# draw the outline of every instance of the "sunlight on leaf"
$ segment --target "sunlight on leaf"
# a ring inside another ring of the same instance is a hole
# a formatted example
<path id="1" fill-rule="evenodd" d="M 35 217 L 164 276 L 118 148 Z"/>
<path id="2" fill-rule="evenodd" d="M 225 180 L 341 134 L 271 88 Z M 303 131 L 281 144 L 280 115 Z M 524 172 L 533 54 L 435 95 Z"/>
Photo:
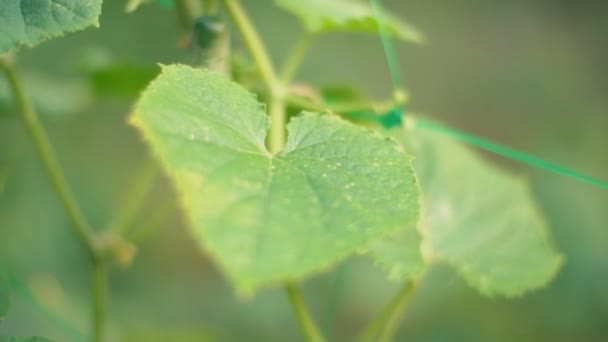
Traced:
<path id="1" fill-rule="evenodd" d="M 324 270 L 381 237 L 407 229 L 418 219 L 419 192 L 407 154 L 393 141 L 364 128 L 349 123 L 336 116 L 306 113 L 292 119 L 288 127 L 288 140 L 282 151 L 275 155 L 270 154 L 264 144 L 269 122 L 264 106 L 242 87 L 218 75 L 184 66 L 169 66 L 145 91 L 136 107 L 132 120 L 165 167 L 175 184 L 192 227 L 194 236 L 218 262 L 240 292 L 245 293 L 263 286 L 294 280 Z"/>
<path id="2" fill-rule="evenodd" d="M 378 33 L 378 22 L 374 16 L 373 11 L 367 2 L 359 0 L 308 0 L 304 1 L 300 0 L 275 0 L 276 5 L 291 13 L 299 18 L 306 29 L 311 32 L 316 33 L 339 31 L 372 33 L 374 34 Z M 420 42 L 424 40 L 422 35 L 417 29 L 401 20 L 387 13 L 386 12 L 384 23 L 388 33 L 397 38 L 405 41 Z"/>
<path id="3" fill-rule="evenodd" d="M 1 0 L 0 5 L 0 54 L 22 45 L 33 46 L 47 39 L 60 36 L 67 32 L 80 30 L 90 26 L 99 26 L 98 19 L 101 13 L 102 0 Z"/>

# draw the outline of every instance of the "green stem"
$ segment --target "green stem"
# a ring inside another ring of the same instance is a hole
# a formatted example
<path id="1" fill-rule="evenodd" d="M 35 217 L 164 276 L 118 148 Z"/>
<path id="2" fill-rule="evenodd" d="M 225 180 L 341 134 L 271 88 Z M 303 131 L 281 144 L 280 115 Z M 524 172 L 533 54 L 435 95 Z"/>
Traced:
<path id="1" fill-rule="evenodd" d="M 93 298 L 93 342 L 102 342 L 104 339 L 104 334 L 106 322 L 106 313 L 108 273 L 105 262 L 96 261 L 93 266 L 92 288 Z"/>
<path id="2" fill-rule="evenodd" d="M 307 110 L 318 111 L 329 110 L 335 113 L 341 113 L 359 111 L 368 111 L 375 106 L 372 104 L 361 101 L 362 102 L 349 102 L 337 104 L 323 104 L 312 101 L 300 96 L 294 95 L 287 95 L 284 100 L 288 103 Z"/>
<path id="3" fill-rule="evenodd" d="M 417 286 L 417 282 L 412 281 L 408 281 L 374 319 L 367 327 L 363 334 L 358 339 L 359 342 L 369 342 L 373 341 L 375 336 L 380 335 L 375 341 L 382 342 L 390 342 L 395 333 L 409 298 L 410 298 L 413 291 Z"/>
<path id="4" fill-rule="evenodd" d="M 12 63 L 8 61 L 0 62 L 5 72 L 19 108 L 21 119 L 34 144 L 41 161 L 54 190 L 58 196 L 64 207 L 72 224 L 71 226 L 84 245 L 85 245 L 93 258 L 94 260 L 98 254 L 95 242 L 95 237 L 94 232 L 78 205 L 68 184 L 65 177 L 46 132 L 39 120 L 38 116 L 31 103 L 26 96 L 20 80 Z"/>
<path id="5" fill-rule="evenodd" d="M 175 9 L 177 16 L 178 23 L 180 31 L 180 35 L 179 46 L 187 46 L 188 38 L 192 33 L 194 22 L 201 14 L 202 10 L 198 0 L 175 0 Z"/>
<path id="6" fill-rule="evenodd" d="M 52 185 L 72 222 L 71 226 L 86 248 L 91 258 L 93 265 L 94 286 L 93 291 L 93 305 L 94 311 L 93 320 L 94 342 L 101 342 L 105 318 L 105 286 L 107 275 L 106 266 L 102 254 L 96 243 L 96 236 L 76 201 L 66 179 L 47 134 L 33 106 L 27 97 L 12 62 L 5 57 L 0 57 L 0 67 L 4 69 L 18 105 L 21 118 L 27 131 L 33 142 Z"/>
<path id="7" fill-rule="evenodd" d="M 292 49 L 282 70 L 281 74 L 281 78 L 284 84 L 288 84 L 294 76 L 299 68 L 306 53 L 315 37 L 315 35 L 310 33 L 308 31 L 303 34 Z"/>
<path id="8" fill-rule="evenodd" d="M 286 112 L 285 103 L 282 98 L 277 97 L 273 97 L 269 105 L 269 110 L 272 124 L 271 125 L 269 133 L 269 148 L 271 153 L 275 154 L 279 152 L 283 146 L 285 141 L 286 133 L 285 129 L 286 123 Z"/>
<path id="9" fill-rule="evenodd" d="M 264 83 L 268 90 L 276 97 L 281 96 L 282 91 L 280 82 L 278 82 L 274 68 L 271 60 L 265 49 L 263 44 L 253 25 L 238 0 L 222 0 L 224 5 L 228 11 L 241 35 L 258 68 Z"/>
<path id="10" fill-rule="evenodd" d="M 287 284 L 285 287 L 289 299 L 293 307 L 299 324 L 306 338 L 310 342 L 321 342 L 325 340 L 321 335 L 318 328 L 315 323 L 312 319 L 307 309 L 301 294 L 295 285 L 291 284 Z"/>
<path id="11" fill-rule="evenodd" d="M 129 239 L 133 244 L 137 245 L 143 241 L 147 236 L 158 229 L 162 225 L 163 225 L 170 216 L 178 211 L 178 204 L 170 202 L 164 206 L 155 210 L 153 214 L 143 223 L 142 223 L 140 227 L 129 231 Z"/>
<path id="12" fill-rule="evenodd" d="M 116 210 L 117 214 L 114 215 L 108 228 L 119 234 L 124 233 L 131 225 L 137 214 L 144 204 L 147 197 L 154 185 L 158 175 L 158 170 L 152 160 L 146 160 L 136 174 L 122 200 Z"/>

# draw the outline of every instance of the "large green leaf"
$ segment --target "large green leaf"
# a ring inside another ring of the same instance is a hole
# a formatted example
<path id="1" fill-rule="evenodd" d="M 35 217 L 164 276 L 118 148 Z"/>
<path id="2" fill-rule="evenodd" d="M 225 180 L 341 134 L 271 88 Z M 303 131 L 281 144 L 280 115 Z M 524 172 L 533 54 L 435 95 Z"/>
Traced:
<path id="1" fill-rule="evenodd" d="M 416 128 L 406 128 L 403 140 L 407 149 L 415 155 L 414 166 L 422 191 L 422 215 L 420 225 L 423 236 L 423 254 L 431 261 L 445 262 L 456 268 L 470 285 L 487 295 L 499 294 L 510 296 L 519 295 L 526 291 L 544 286 L 555 276 L 563 261 L 552 245 L 545 220 L 537 208 L 527 182 L 522 178 L 493 167 L 464 146 L 439 133 Z"/>
<path id="2" fill-rule="evenodd" d="M 418 218 L 419 204 L 418 187 L 409 162 L 409 156 L 393 141 L 331 115 L 305 113 L 291 120 L 288 126 L 289 137 L 282 151 L 273 156 L 263 144 L 270 123 L 263 106 L 242 87 L 218 75 L 184 66 L 169 66 L 145 91 L 136 107 L 133 121 L 159 158 L 175 184 L 197 240 L 213 255 L 241 292 L 251 291 L 260 286 L 298 279 L 311 273 L 325 269 L 382 236 L 406 229 Z"/>
<path id="3" fill-rule="evenodd" d="M 1 0 L 0 5 L 0 54 L 21 45 L 33 46 L 47 39 L 62 35 L 66 32 L 83 29 L 89 26 L 98 26 L 98 18 L 101 12 L 102 0 Z"/>
<path id="4" fill-rule="evenodd" d="M 360 0 L 283 0 L 275 0 L 276 5 L 290 12 L 300 18 L 301 22 L 307 30 L 313 33 L 340 31 L 378 33 L 378 23 L 372 9 L 367 2 Z M 422 34 L 412 26 L 393 16 L 388 13 L 384 13 L 383 18 L 387 32 L 397 38 L 408 41 L 419 42 L 423 40 Z"/>
<path id="5" fill-rule="evenodd" d="M 421 237 L 418 231 L 414 227 L 417 223 L 412 221 L 412 227 L 404 230 L 394 235 L 383 238 L 370 244 L 368 248 L 364 251 L 371 256 L 379 266 L 381 266 L 387 273 L 387 279 L 402 282 L 417 278 L 426 270 L 426 265 L 421 253 Z"/>

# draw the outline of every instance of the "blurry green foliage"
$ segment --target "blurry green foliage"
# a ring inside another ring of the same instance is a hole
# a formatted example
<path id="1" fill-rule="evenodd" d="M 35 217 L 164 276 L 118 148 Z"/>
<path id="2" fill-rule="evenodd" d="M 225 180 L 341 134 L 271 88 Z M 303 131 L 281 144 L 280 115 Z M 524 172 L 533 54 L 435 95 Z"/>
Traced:
<path id="1" fill-rule="evenodd" d="M 599 176 L 608 175 L 608 163 L 603 148 L 608 124 L 604 59 L 608 58 L 604 2 L 548 3 L 455 0 L 440 2 L 394 1 L 389 6 L 424 28 L 434 43 L 421 48 L 400 47 L 414 108 L 437 115 L 447 122 Z M 605 246 L 608 241 L 608 196 L 602 192 L 541 171 L 532 171 L 500 159 L 494 161 L 532 177 L 530 185 L 554 233 L 556 242 L 566 259 L 563 270 L 548 288 L 517 300 L 483 299 L 447 267 L 432 267 L 413 300 L 397 340 L 434 341 L 472 341 L 605 340 L 608 335 L 608 299 L 603 285 L 608 281 L 608 257 Z M 252 302 L 236 302 L 219 273 L 189 238 L 180 215 L 173 215 L 143 243 L 132 269 L 112 273 L 110 315 L 113 336 L 127 337 L 126 328 L 150 321 L 160 333 L 181 330 L 174 326 L 212 326 L 224 340 L 285 341 L 300 338 L 282 294 L 276 290 L 264 290 Z M 64 296 L 62 312 L 47 304 L 53 314 L 65 316 L 84 331 L 86 325 L 88 286 L 80 248 L 65 228 L 68 224 L 19 125 L 10 119 L 0 121 L 0 172 L 12 164 L 0 202 L 0 263 L 18 271 L 23 280 L 40 271 L 55 275 Z M 87 115 L 71 115 L 63 122 L 45 121 L 76 193 L 96 226 L 104 226 L 116 200 L 128 186 L 145 150 L 132 130 L 123 124 L 131 105 L 95 95 L 92 106 L 77 110 Z M 104 42 L 122 59 L 148 65 L 158 62 L 169 63 L 185 56 L 175 53 L 175 32 L 170 29 L 173 22 L 170 12 L 147 7 L 128 18 L 123 13 L 124 2 L 105 2 L 101 28 L 72 35 L 20 54 L 21 66 L 28 74 L 44 75 L 50 80 L 73 79 L 74 56 L 90 41 Z M 396 288 L 364 260 L 356 259 L 337 269 L 311 278 L 303 287 L 314 313 L 328 323 L 328 335 L 338 340 L 352 340 L 358 329 L 391 295 Z M 377 40 L 336 35 L 319 41 L 303 65 L 302 80 L 314 84 L 345 82 L 358 86 L 367 95 L 385 94 L 390 90 Z M 18 297 L 0 333 L 20 336 L 41 335 L 60 341 L 80 340 Z M 267 2 L 247 2 L 275 57 L 280 57 L 298 29 L 291 18 L 271 9 Z M 137 222 L 176 197 L 164 181 Z M 15 117 L 13 105 L 0 106 L 0 117 Z M 78 74 L 78 84 L 87 85 L 89 77 Z M 341 61 L 321 68 L 325 60 Z M 0 89 L 0 97 L 11 95 Z"/>
<path id="2" fill-rule="evenodd" d="M 334 0 L 330 1 L 322 0 L 309 0 L 305 1 L 295 0 L 274 0 L 278 6 L 298 16 L 306 30 L 316 34 L 335 31 L 358 32 L 363 32 L 377 34 L 378 30 L 378 22 L 374 15 L 373 11 L 368 2 L 360 0 Z M 391 15 L 387 15 L 384 19 L 386 28 L 389 33 L 397 38 L 408 41 L 419 42 L 423 40 L 422 34 L 414 27 Z"/>

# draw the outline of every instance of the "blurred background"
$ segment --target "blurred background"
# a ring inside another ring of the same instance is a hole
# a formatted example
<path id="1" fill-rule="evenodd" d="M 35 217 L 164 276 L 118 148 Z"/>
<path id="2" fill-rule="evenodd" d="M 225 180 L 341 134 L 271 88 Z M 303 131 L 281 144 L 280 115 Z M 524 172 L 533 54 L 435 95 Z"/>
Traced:
<path id="1" fill-rule="evenodd" d="M 157 63 L 188 62 L 188 51 L 177 49 L 175 13 L 157 6 L 145 6 L 131 15 L 124 13 L 124 1 L 105 0 L 100 28 L 77 32 L 19 52 L 18 61 L 28 89 L 39 109 L 75 194 L 95 227 L 105 228 L 127 200 L 124 192 L 146 177 L 155 183 L 150 197 L 132 227 L 144 229 L 132 267 L 112 269 L 109 307 L 110 341 L 303 341 L 283 290 L 268 288 L 251 300 L 237 299 L 212 262 L 191 242 L 178 210 L 173 210 L 174 195 L 163 176 L 150 177 L 155 167 L 135 131 L 125 121 L 135 97 L 128 91 L 106 91 L 91 69 L 111 63 L 134 67 L 132 80 L 144 79 Z M 398 50 L 411 100 L 410 108 L 461 129 L 604 179 L 608 179 L 608 5 L 607 1 L 385 0 L 385 6 L 426 33 L 426 45 L 398 44 Z M 517 299 L 483 298 L 447 267 L 437 266 L 430 271 L 410 303 L 396 341 L 607 341 L 608 333 L 608 192 L 553 174 L 487 155 L 496 162 L 529 177 L 558 247 L 567 259 L 562 271 L 548 287 Z M 87 337 L 89 305 L 88 264 L 18 118 L 4 79 L 0 81 L 0 267 L 10 270 L 23 287 L 13 298 L 12 308 L 0 331 L 0 335 L 39 335 L 60 341 L 84 341 Z M 400 284 L 391 284 L 368 260 L 356 257 L 304 283 L 304 294 L 325 334 L 335 340 L 348 341 L 389 300 Z M 390 80 L 378 37 L 370 35 L 330 34 L 315 42 L 297 79 L 319 85 L 352 83 L 368 96 L 382 100 L 391 94 Z M 297 21 L 267 0 L 245 2 L 275 61 L 282 61 L 300 31 Z"/>

